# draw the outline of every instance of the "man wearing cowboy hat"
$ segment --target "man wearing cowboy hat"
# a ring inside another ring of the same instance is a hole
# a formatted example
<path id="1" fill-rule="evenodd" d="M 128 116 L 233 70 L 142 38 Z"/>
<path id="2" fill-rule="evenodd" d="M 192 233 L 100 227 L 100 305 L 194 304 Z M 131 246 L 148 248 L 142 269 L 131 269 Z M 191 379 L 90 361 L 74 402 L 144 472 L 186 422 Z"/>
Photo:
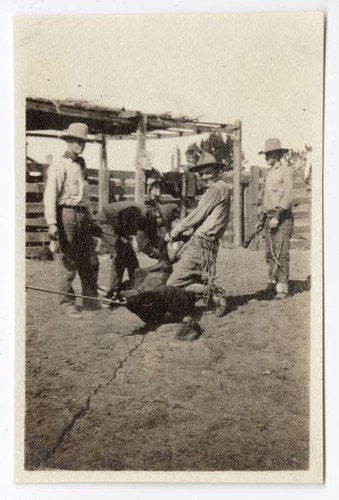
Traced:
<path id="1" fill-rule="evenodd" d="M 49 166 L 44 196 L 45 218 L 48 225 L 48 232 L 52 240 L 59 239 L 60 255 L 60 281 L 61 291 L 73 294 L 72 283 L 78 271 L 82 286 L 82 294 L 91 297 L 97 297 L 96 274 L 95 269 L 91 262 L 92 250 L 92 238 L 91 231 L 92 213 L 87 184 L 85 177 L 85 161 L 81 156 L 86 144 L 88 132 L 88 125 L 81 123 L 72 123 L 64 133 L 59 137 L 67 143 L 67 149 L 62 158 Z M 71 318 L 81 318 L 81 313 L 75 308 L 75 298 L 64 295 L 60 302 L 65 313 Z M 98 308 L 98 304 L 90 299 L 84 299 L 83 308 L 92 309 Z"/>
<path id="2" fill-rule="evenodd" d="M 291 169 L 281 162 L 282 157 L 289 150 L 281 147 L 280 139 L 275 138 L 271 138 L 265 141 L 265 149 L 258 154 L 264 154 L 268 167 L 265 183 L 263 206 L 263 214 L 265 221 L 266 243 L 266 259 L 269 268 L 268 283 L 268 291 L 275 287 L 275 299 L 284 299 L 288 294 L 289 264 L 289 259 L 290 240 L 293 230 L 293 216 L 292 212 L 293 194 L 293 178 Z"/>
<path id="3" fill-rule="evenodd" d="M 215 284 L 216 268 L 216 260 L 219 241 L 225 230 L 228 222 L 230 210 L 230 196 L 228 188 L 225 182 L 219 178 L 219 174 L 221 166 L 211 154 L 204 152 L 196 165 L 189 170 L 198 173 L 205 191 L 197 207 L 186 217 L 177 224 L 166 236 L 166 241 L 172 241 L 179 238 L 182 234 L 193 230 L 193 233 L 180 259 L 173 267 L 173 272 L 167 281 L 167 285 L 181 287 L 193 292 L 197 295 L 205 296 L 206 302 L 214 304 L 216 315 L 221 316 L 225 313 L 226 303 L 224 296 Z"/>

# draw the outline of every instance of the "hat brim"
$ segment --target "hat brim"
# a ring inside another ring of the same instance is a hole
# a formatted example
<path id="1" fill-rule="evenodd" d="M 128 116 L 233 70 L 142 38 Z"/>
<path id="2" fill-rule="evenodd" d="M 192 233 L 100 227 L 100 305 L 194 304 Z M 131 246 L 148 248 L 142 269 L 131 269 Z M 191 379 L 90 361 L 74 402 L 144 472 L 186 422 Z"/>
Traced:
<path id="1" fill-rule="evenodd" d="M 72 139 L 76 139 L 81 140 L 85 142 L 88 142 L 88 138 L 85 139 L 85 138 L 78 136 L 66 134 L 61 134 L 59 137 L 60 139 L 65 140 Z"/>
<path id="2" fill-rule="evenodd" d="M 275 152 L 277 151 L 285 153 L 289 151 L 289 149 L 283 148 L 277 148 L 279 149 L 275 149 L 266 151 L 261 151 L 257 154 L 265 154 Z"/>
<path id="3" fill-rule="evenodd" d="M 190 168 L 189 171 L 192 172 L 200 172 L 198 171 L 206 167 L 213 167 L 216 169 L 220 169 L 225 166 L 224 165 L 223 163 L 205 163 L 207 164 L 197 165 L 196 165 Z"/>

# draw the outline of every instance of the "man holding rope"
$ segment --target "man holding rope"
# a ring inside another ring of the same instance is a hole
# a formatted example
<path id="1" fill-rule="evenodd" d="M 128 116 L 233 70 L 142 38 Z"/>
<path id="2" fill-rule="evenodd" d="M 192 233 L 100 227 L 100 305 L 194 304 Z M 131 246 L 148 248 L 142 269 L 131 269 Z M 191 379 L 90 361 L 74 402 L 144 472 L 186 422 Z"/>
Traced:
<path id="1" fill-rule="evenodd" d="M 77 271 L 81 281 L 83 295 L 90 298 L 83 299 L 83 309 L 96 309 L 101 308 L 99 303 L 90 297 L 97 297 L 97 274 L 91 259 L 93 254 L 91 229 L 92 221 L 92 213 L 87 185 L 85 178 L 85 162 L 81 155 L 86 145 L 88 130 L 87 125 L 82 123 L 72 123 L 61 137 L 67 143 L 67 149 L 62 158 L 49 166 L 44 196 L 45 218 L 48 225 L 48 231 L 51 239 L 59 241 L 60 252 L 59 264 L 60 290 L 66 294 L 62 296 L 60 303 L 64 312 L 71 318 L 78 319 L 82 316 L 75 306 L 75 299 L 72 284 Z"/>
<path id="2" fill-rule="evenodd" d="M 216 285 L 216 261 L 218 250 L 219 240 L 224 233 L 228 222 L 230 210 L 230 195 L 227 185 L 219 176 L 221 166 L 211 154 L 204 152 L 197 164 L 189 170 L 198 173 L 205 191 L 197 207 L 186 217 L 179 222 L 164 238 L 169 242 L 179 239 L 182 234 L 193 230 L 193 234 L 190 239 L 178 262 L 173 266 L 173 271 L 166 284 L 170 286 L 181 287 L 193 292 L 198 296 L 204 296 L 206 307 L 214 306 L 216 316 L 221 316 L 225 313 L 226 301 L 223 290 Z"/>
<path id="3" fill-rule="evenodd" d="M 265 149 L 258 154 L 264 154 L 267 163 L 269 167 L 266 175 L 263 205 L 263 218 L 265 219 L 266 247 L 266 260 L 268 264 L 269 271 L 268 280 L 268 291 L 276 292 L 275 299 L 284 299 L 288 294 L 289 264 L 289 259 L 290 240 L 293 230 L 293 216 L 292 212 L 293 194 L 293 177 L 291 169 L 281 162 L 282 157 L 289 150 L 281 147 L 280 139 L 270 138 L 265 143 Z M 258 224 L 263 223 L 260 220 Z"/>

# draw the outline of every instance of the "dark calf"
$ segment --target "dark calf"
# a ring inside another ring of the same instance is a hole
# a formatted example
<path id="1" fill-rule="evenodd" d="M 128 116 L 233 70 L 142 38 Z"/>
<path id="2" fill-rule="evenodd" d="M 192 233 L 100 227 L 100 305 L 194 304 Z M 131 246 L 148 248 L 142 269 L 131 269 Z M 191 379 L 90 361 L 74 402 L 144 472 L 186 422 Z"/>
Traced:
<path id="1" fill-rule="evenodd" d="M 145 322 L 147 328 L 153 328 L 165 323 L 183 323 L 177 333 L 177 338 L 184 340 L 193 340 L 197 338 L 201 335 L 201 328 L 194 318 L 194 308 L 195 304 L 194 295 L 179 288 L 167 286 L 159 286 L 154 290 L 141 292 L 137 295 L 128 298 L 126 308 Z"/>

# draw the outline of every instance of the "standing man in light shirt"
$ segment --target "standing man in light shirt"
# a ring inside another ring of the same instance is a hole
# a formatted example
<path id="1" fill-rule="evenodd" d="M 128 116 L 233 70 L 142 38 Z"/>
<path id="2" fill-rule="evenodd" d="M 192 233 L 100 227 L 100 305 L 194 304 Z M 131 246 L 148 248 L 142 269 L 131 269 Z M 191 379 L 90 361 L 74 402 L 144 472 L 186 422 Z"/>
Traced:
<path id="1" fill-rule="evenodd" d="M 258 154 L 264 154 L 269 168 L 266 174 L 263 204 L 263 216 L 265 220 L 266 246 L 266 260 L 268 264 L 268 291 L 272 290 L 276 292 L 275 299 L 284 299 L 288 294 L 289 266 L 290 257 L 289 253 L 290 247 L 290 240 L 293 230 L 293 216 L 292 212 L 293 196 L 293 188 L 294 182 L 291 168 L 281 162 L 281 160 L 288 149 L 282 148 L 279 138 L 271 138 L 265 141 L 265 149 Z"/>
<path id="2" fill-rule="evenodd" d="M 78 271 L 82 287 L 82 294 L 91 297 L 97 297 L 96 274 L 91 264 L 92 242 L 91 226 L 92 222 L 92 212 L 85 174 L 85 162 L 81 155 L 84 150 L 87 141 L 88 129 L 87 125 L 82 123 L 72 123 L 61 137 L 67 144 L 67 150 L 61 158 L 49 166 L 44 196 L 45 218 L 48 225 L 48 232 L 52 240 L 59 239 L 60 253 L 60 288 L 62 292 L 74 294 L 72 283 Z M 83 317 L 75 306 L 75 297 L 63 295 L 60 303 L 64 312 L 71 318 L 78 319 Z M 83 299 L 83 309 L 95 309 L 100 308 L 98 303 L 90 299 Z"/>
<path id="3" fill-rule="evenodd" d="M 220 239 L 224 233 L 228 222 L 230 210 L 230 195 L 227 185 L 219 176 L 221 166 L 211 154 L 204 152 L 196 165 L 189 170 L 198 173 L 205 191 L 197 207 L 186 217 L 180 221 L 166 236 L 166 241 L 170 242 L 178 238 L 184 233 L 194 231 L 180 259 L 173 267 L 173 272 L 167 281 L 167 285 L 185 288 L 186 290 L 205 297 L 207 306 L 213 304 L 216 316 L 221 316 L 225 313 L 226 305 L 226 300 L 222 291 L 215 284 L 216 270 L 216 261 Z"/>

